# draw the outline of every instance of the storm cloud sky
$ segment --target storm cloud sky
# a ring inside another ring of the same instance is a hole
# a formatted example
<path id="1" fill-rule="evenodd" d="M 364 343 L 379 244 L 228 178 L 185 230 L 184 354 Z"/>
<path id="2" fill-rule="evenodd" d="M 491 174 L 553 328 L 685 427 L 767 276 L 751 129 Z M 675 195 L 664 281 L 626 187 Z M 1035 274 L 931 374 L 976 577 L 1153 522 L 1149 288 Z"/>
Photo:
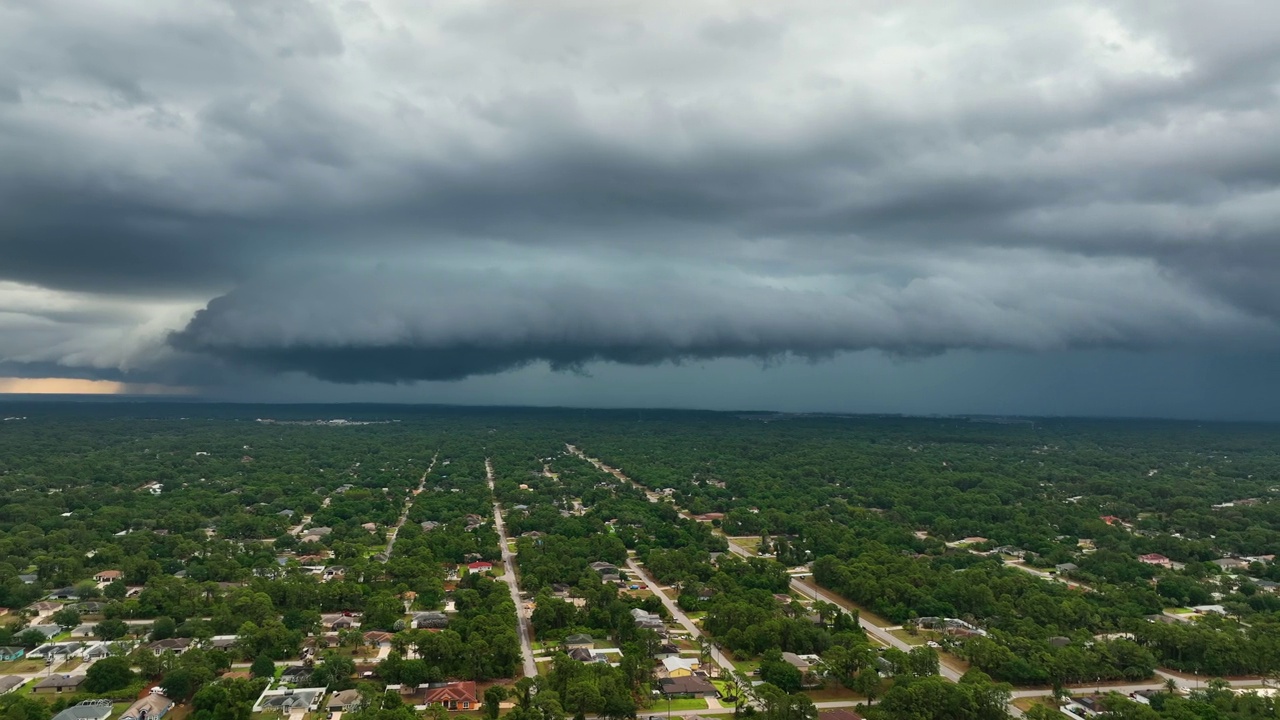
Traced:
<path id="1" fill-rule="evenodd" d="M 1049 412 L 1274 418 L 1280 341 L 1280 4 L 1248 1 L 991 2 L 405 2 L 0 0 L 0 375 L 81 377 L 188 386 L 215 397 L 383 399 L 906 411 Z M 909 388 L 939 387 L 932 405 Z"/>

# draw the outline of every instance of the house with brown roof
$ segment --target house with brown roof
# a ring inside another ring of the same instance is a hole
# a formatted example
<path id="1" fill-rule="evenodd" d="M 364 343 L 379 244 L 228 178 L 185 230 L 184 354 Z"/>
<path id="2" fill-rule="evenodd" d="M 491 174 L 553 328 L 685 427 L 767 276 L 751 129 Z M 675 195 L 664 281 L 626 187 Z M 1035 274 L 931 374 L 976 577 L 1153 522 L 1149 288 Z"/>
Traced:
<path id="1" fill-rule="evenodd" d="M 103 570 L 94 575 L 95 582 L 102 583 L 109 583 L 120 579 L 124 576 L 121 570 Z"/>
<path id="2" fill-rule="evenodd" d="M 73 675 L 54 674 L 46 678 L 33 687 L 32 692 L 36 694 L 57 694 L 77 692 L 87 677 L 83 674 Z"/>
<path id="3" fill-rule="evenodd" d="M 683 696 L 696 697 L 714 697 L 718 694 L 716 688 L 707 679 L 697 676 L 687 676 L 683 677 L 675 677 L 663 678 L 658 681 L 659 691 L 662 695 L 669 697 Z"/>
<path id="4" fill-rule="evenodd" d="M 363 634 L 366 645 L 375 646 L 389 645 L 395 634 L 383 631 L 370 631 Z"/>
<path id="5" fill-rule="evenodd" d="M 449 682 L 437 687 L 428 687 L 425 697 L 425 705 L 441 705 L 450 711 L 463 710 L 470 710 L 478 706 L 476 692 L 476 684 L 472 681 Z"/>
<path id="6" fill-rule="evenodd" d="M 348 712 L 358 709 L 361 701 L 359 690 L 355 689 L 350 689 L 332 693 L 326 705 L 327 711 L 332 712 Z"/>
<path id="7" fill-rule="evenodd" d="M 190 648 L 192 641 L 190 638 L 168 638 L 153 642 L 148 647 L 152 652 L 158 655 L 165 653 L 171 653 L 176 655 L 180 655 Z"/>

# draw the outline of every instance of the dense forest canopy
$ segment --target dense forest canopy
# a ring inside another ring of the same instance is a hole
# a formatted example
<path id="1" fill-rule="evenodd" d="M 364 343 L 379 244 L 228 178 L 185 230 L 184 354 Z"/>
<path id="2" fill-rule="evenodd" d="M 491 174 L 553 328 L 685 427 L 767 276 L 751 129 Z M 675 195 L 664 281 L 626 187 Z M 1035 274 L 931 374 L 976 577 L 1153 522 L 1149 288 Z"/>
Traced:
<path id="1" fill-rule="evenodd" d="M 631 620 L 637 611 L 672 621 L 667 607 L 643 587 L 638 567 L 664 585 L 717 645 L 758 667 L 770 691 L 754 696 L 759 708 L 795 713 L 802 682 L 778 652 L 819 658 L 822 679 L 870 696 L 888 689 L 880 717 L 908 717 L 912 702 L 990 703 L 1005 682 L 1028 687 L 1148 680 L 1159 667 L 1211 676 L 1265 676 L 1280 672 L 1280 566 L 1270 561 L 1280 545 L 1280 435 L 1265 425 L 1047 419 L 923 418 L 377 406 L 278 406 L 12 402 L 1 405 L 0 442 L 0 607 L 19 608 L 71 590 L 78 598 L 51 618 L 68 628 L 87 621 L 104 640 L 234 637 L 235 642 L 172 667 L 133 652 L 122 686 L 179 671 L 194 696 L 250 695 L 253 687 L 207 683 L 232 662 L 281 663 L 313 646 L 335 614 L 360 617 L 360 630 L 393 633 L 395 650 L 378 665 L 384 683 L 513 678 L 521 659 L 513 605 L 504 584 L 467 569 L 503 561 L 492 513 L 501 506 L 536 642 L 552 645 L 586 634 L 621 648 L 620 663 L 586 670 L 557 655 L 539 710 L 628 715 L 647 703 L 659 638 Z M 794 577 L 806 577 L 869 613 L 936 637 L 938 650 L 977 672 L 966 685 L 935 685 L 937 654 L 886 652 L 832 605 L 788 596 Z M 0 619 L 0 644 L 31 647 L 43 641 L 17 613 Z M 347 679 L 346 661 L 326 650 L 321 676 Z M 448 608 L 449 628 L 418 626 L 417 615 Z M 752 558 L 729 553 L 731 538 L 750 539 Z M 1184 712 L 1191 700 L 1166 702 L 1142 712 Z M 103 571 L 120 572 L 116 581 L 94 582 Z M 937 633 L 942 620 L 966 632 Z M 1193 702 L 1231 706 L 1218 695 Z"/>

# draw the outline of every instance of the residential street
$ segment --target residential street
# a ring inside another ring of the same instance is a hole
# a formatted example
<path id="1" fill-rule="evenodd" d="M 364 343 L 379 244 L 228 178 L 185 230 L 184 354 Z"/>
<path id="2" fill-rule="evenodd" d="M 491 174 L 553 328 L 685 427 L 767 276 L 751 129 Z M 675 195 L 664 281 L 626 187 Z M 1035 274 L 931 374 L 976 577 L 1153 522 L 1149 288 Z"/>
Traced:
<path id="1" fill-rule="evenodd" d="M 421 477 L 419 486 L 415 492 L 410 496 L 402 513 L 396 524 L 391 531 L 388 540 L 388 544 L 385 553 L 388 559 L 390 559 L 398 533 L 406 520 L 417 494 L 421 493 L 425 486 L 426 479 L 434 468 L 438 456 L 437 452 L 433 457 L 428 467 Z"/>
<path id="2" fill-rule="evenodd" d="M 531 633 L 527 616 L 524 610 L 518 586 L 514 554 L 509 550 L 508 539 L 500 510 L 500 504 L 494 495 L 494 516 L 495 528 L 498 535 L 504 570 L 503 578 L 508 585 L 517 615 L 517 629 L 520 641 L 523 660 L 523 672 L 526 677 L 537 677 L 537 671 L 531 644 Z M 492 493 L 494 487 L 494 476 L 491 462 L 486 458 L 486 471 L 488 483 Z"/>
<path id="3" fill-rule="evenodd" d="M 1162 688 L 1165 680 L 1173 678 L 1183 692 L 1187 692 L 1204 684 L 1204 680 L 1194 682 L 1157 669 L 1157 680 L 1121 685 L 1077 685 L 1070 688 L 1078 694 L 1097 689 L 1125 693 Z M 830 603 L 847 612 L 855 610 L 847 600 L 798 578 L 791 578 L 791 588 L 801 595 Z M 913 646 L 896 637 L 886 628 L 872 623 L 859 613 L 859 624 L 872 637 L 884 644 L 908 652 Z M 569 452 L 591 463 L 600 470 L 632 484 L 650 496 L 650 491 L 632 480 L 621 471 L 587 455 L 577 447 L 566 445 Z M 679 623 L 696 637 L 702 634 L 687 616 L 660 590 L 657 595 Z M 1013 690 L 1012 698 L 1045 697 L 1052 695 L 1052 690 L 1045 688 Z M 951 681 L 958 681 L 963 673 L 957 668 L 942 662 L 940 666 L 941 675 Z M 753 553 L 717 531 L 728 543 L 730 551 L 742 557 L 754 557 Z M 658 585 L 629 557 L 627 566 L 656 590 Z M 713 644 L 712 657 L 724 667 L 732 667 Z M 1022 717 L 1023 713 L 1011 703 L 1007 709 L 1015 717 Z M 849 706 L 849 703 L 818 703 L 819 707 Z M 1256 685 L 1256 681 L 1235 681 L 1233 685 Z M 683 517 L 694 519 L 686 510 L 676 508 Z M 1034 569 L 1018 566 L 1023 570 L 1039 575 Z M 671 715 L 697 715 L 696 711 Z M 1044 579 L 1059 580 L 1044 573 Z"/>

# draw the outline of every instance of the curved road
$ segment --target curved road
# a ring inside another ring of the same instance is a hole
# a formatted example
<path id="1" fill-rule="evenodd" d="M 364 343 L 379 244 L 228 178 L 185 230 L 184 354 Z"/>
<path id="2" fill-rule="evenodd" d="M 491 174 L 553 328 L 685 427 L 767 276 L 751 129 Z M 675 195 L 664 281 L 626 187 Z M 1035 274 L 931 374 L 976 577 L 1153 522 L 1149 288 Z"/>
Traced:
<path id="1" fill-rule="evenodd" d="M 792 577 L 790 584 L 792 589 L 804 596 L 825 601 L 838 607 L 843 611 L 856 613 L 861 627 L 871 636 L 883 644 L 908 652 L 913 646 L 892 635 L 887 628 L 876 625 L 861 616 L 846 600 L 819 587 Z M 1156 673 L 1157 680 L 1121 685 L 1076 685 L 1068 688 L 1078 692 L 1100 689 L 1104 692 L 1130 693 L 1140 690 L 1162 689 L 1164 680 L 1173 679 L 1181 691 L 1188 692 L 1204 684 L 1205 680 L 1190 681 L 1157 668 Z M 566 449 L 571 453 L 589 462 L 598 469 L 631 484 L 649 496 L 651 501 L 659 501 L 647 488 L 632 480 L 620 470 L 609 466 L 572 445 L 566 443 Z M 682 625 L 694 631 L 695 637 L 700 634 L 685 615 L 659 590 L 658 596 Z M 1027 688 L 1013 690 L 1012 698 L 1047 697 L 1053 692 L 1046 688 Z M 755 557 L 750 551 L 737 544 L 730 538 L 717 531 L 727 541 L 730 551 L 742 557 Z M 940 674 L 951 681 L 958 681 L 962 672 L 940 661 Z M 1262 684 L 1261 679 L 1228 681 L 1228 685 L 1251 686 Z M 629 558 L 628 567 L 650 580 L 649 584 L 657 589 L 657 585 Z M 1010 702 L 1008 710 L 1016 718 L 1024 714 Z M 712 646 L 715 659 L 725 667 L 733 667 L 721 661 L 718 648 Z M 689 519 L 695 519 L 686 511 L 677 507 L 679 514 Z M 1019 567 L 1032 573 L 1039 574 L 1029 568 Z"/>

